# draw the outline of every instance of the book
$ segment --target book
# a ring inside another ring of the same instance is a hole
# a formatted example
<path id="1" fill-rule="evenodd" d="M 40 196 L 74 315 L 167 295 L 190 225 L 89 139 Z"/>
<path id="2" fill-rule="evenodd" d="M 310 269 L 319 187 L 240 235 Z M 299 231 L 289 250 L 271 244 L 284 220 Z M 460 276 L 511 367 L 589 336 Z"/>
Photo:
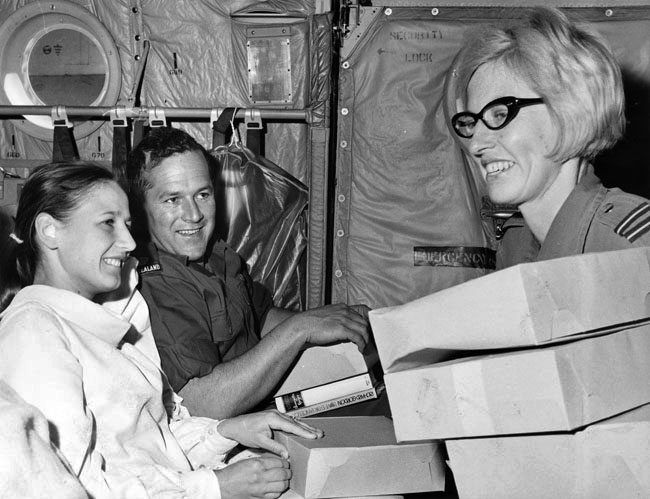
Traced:
<path id="1" fill-rule="evenodd" d="M 360 392 L 373 387 L 373 380 L 368 372 L 360 374 L 336 381 L 318 386 L 290 393 L 275 397 L 275 405 L 280 412 L 285 413 L 297 409 L 310 406 Z"/>
<path id="2" fill-rule="evenodd" d="M 300 418 L 305 417 L 346 406 L 354 404 L 368 400 L 377 398 L 376 388 L 372 387 L 365 390 L 326 401 L 292 410 L 287 412 L 286 414 L 291 416 Z"/>

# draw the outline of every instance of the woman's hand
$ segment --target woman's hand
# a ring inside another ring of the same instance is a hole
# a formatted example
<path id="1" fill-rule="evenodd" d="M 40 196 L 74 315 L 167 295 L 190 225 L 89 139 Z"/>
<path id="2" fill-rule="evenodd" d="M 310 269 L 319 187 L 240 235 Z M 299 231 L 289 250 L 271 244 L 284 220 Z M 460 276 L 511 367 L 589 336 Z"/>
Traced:
<path id="1" fill-rule="evenodd" d="M 256 458 L 246 459 L 232 464 L 215 472 L 219 480 L 219 485 L 222 499 L 247 499 L 254 498 L 273 499 L 278 497 L 288 488 L 291 475 L 288 461 L 275 456 L 268 455 Z"/>
<path id="2" fill-rule="evenodd" d="M 267 450 L 288 459 L 288 451 L 283 445 L 273 440 L 273 430 L 279 430 L 302 437 L 313 439 L 323 437 L 322 431 L 312 427 L 303 422 L 282 414 L 275 410 L 247 414 L 224 420 L 218 426 L 218 430 L 221 435 L 236 441 L 247 447 Z"/>

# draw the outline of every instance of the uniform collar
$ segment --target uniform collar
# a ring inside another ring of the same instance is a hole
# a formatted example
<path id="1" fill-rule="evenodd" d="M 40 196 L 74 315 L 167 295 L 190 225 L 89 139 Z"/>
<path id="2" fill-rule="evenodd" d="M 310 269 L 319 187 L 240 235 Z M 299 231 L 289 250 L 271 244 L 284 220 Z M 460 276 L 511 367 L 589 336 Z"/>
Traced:
<path id="1" fill-rule="evenodd" d="M 151 262 L 156 262 L 160 263 L 161 256 L 171 258 L 179 262 L 184 266 L 189 266 L 192 264 L 205 265 L 208 261 L 211 253 L 219 252 L 223 252 L 226 245 L 222 240 L 217 240 L 212 247 L 212 251 L 208 250 L 202 260 L 198 260 L 194 261 L 190 260 L 188 256 L 171 253 L 159 248 L 151 241 L 147 246 L 146 253 L 143 255 Z M 138 254 L 138 260 L 142 257 Z"/>
<path id="2" fill-rule="evenodd" d="M 553 221 L 544 242 L 541 247 L 537 260 L 544 260 L 582 253 L 589 228 L 597 211 L 607 192 L 593 170 L 593 166 L 589 165 L 583 177 L 570 194 L 563 204 Z"/>
<path id="3" fill-rule="evenodd" d="M 11 309 L 24 303 L 35 302 L 52 309 L 67 322 L 74 323 L 77 327 L 102 340 L 117 347 L 131 327 L 130 323 L 125 319 L 102 306 L 87 299 L 73 292 L 44 285 L 31 285 L 20 290 L 11 302 Z"/>
<path id="4" fill-rule="evenodd" d="M 219 239 L 211 247 L 211 251 L 208 251 L 202 261 L 191 261 L 187 256 L 172 254 L 156 247 L 154 243 L 151 243 L 147 250 L 150 263 L 158 263 L 161 267 L 165 267 L 165 262 L 175 261 L 186 267 L 191 267 L 206 275 L 212 275 L 216 273 L 227 275 L 227 269 L 234 269 L 232 272 L 239 269 L 240 258 L 223 240 Z"/>

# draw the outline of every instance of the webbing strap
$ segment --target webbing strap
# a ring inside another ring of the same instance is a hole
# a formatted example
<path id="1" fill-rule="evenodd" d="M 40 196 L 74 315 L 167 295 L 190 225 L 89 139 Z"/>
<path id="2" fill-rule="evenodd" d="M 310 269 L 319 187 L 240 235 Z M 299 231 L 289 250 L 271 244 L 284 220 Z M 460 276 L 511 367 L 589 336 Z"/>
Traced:
<path id="1" fill-rule="evenodd" d="M 78 160 L 79 155 L 73 131 L 73 125 L 68 121 L 67 114 L 63 106 L 55 106 L 51 113 L 54 130 L 53 131 L 53 139 L 52 162 L 62 162 Z"/>
<path id="2" fill-rule="evenodd" d="M 229 141 L 229 137 L 231 134 L 231 123 L 234 117 L 236 108 L 232 107 L 225 108 L 221 111 L 219 108 L 211 110 L 211 120 L 213 133 L 212 138 L 212 147 L 215 148 L 227 144 Z"/>
<path id="3" fill-rule="evenodd" d="M 246 141 L 246 146 L 258 156 L 264 156 L 264 130 L 260 111 L 255 109 L 247 109 L 245 117 Z"/>
<path id="4" fill-rule="evenodd" d="M 123 109 L 117 108 L 110 113 L 113 136 L 112 153 L 112 171 L 121 179 L 126 179 L 126 169 L 127 159 L 130 149 L 130 136 L 127 118 Z"/>

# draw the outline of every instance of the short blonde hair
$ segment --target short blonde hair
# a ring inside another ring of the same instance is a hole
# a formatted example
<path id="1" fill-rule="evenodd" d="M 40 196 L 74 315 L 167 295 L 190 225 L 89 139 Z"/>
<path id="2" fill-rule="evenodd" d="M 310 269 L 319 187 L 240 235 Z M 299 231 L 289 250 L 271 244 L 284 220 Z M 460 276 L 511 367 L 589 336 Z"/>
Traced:
<path id="1" fill-rule="evenodd" d="M 467 87 L 472 76 L 478 67 L 485 63 L 496 62 L 503 64 L 529 84 L 531 88 L 543 98 L 558 129 L 557 141 L 549 156 L 561 162 L 571 158 L 592 159 L 601 152 L 613 146 L 623 135 L 625 126 L 623 85 L 620 69 L 607 45 L 600 37 L 575 25 L 558 9 L 538 7 L 529 10 L 524 18 L 505 26 L 488 26 L 472 33 L 472 37 L 457 56 L 451 91 L 455 92 L 456 100 L 466 109 Z"/>

